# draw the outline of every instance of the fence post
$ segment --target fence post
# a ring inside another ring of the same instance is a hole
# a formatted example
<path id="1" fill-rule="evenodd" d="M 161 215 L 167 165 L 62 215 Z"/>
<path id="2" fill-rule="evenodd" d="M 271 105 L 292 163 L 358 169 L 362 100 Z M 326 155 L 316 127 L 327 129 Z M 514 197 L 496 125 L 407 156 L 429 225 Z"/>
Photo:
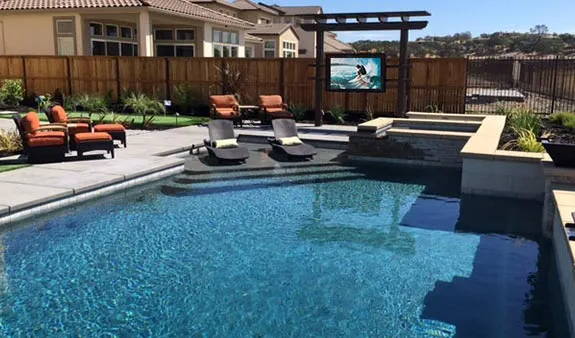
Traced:
<path id="1" fill-rule="evenodd" d="M 553 114 L 555 109 L 556 93 L 557 82 L 558 72 L 559 55 L 558 54 L 555 58 L 554 62 L 553 73 L 552 95 L 551 112 L 551 114 Z"/>
<path id="2" fill-rule="evenodd" d="M 116 72 L 116 83 L 117 89 L 116 87 L 117 92 L 117 96 L 118 102 L 120 101 L 121 97 L 121 88 L 120 69 L 120 58 L 118 57 L 115 58 L 116 66 L 115 68 Z"/>
<path id="3" fill-rule="evenodd" d="M 280 93 L 285 102 L 287 102 L 286 99 L 286 92 L 285 73 L 285 58 L 280 58 L 280 70 L 279 79 L 280 83 L 279 90 L 280 88 Z"/>
<path id="4" fill-rule="evenodd" d="M 166 58 L 165 59 L 165 71 L 166 91 L 166 98 L 167 100 L 171 100 L 171 94 L 170 75 L 170 59 Z"/>
<path id="5" fill-rule="evenodd" d="M 68 94 L 68 95 L 72 96 L 73 95 L 72 86 L 72 78 L 70 61 L 70 57 L 68 55 L 66 58 L 67 76 Z"/>
<path id="6" fill-rule="evenodd" d="M 22 74 L 23 80 L 22 78 L 24 90 L 27 96 L 31 93 L 28 93 L 28 83 L 26 65 L 26 57 L 24 56 L 21 57 L 22 63 Z"/>

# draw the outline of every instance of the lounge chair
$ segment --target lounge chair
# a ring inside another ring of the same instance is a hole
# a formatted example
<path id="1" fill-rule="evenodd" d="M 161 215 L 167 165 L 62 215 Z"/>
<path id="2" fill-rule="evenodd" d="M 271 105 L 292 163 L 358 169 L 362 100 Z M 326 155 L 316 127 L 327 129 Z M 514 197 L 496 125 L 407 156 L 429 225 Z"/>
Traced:
<path id="1" fill-rule="evenodd" d="M 60 125 L 40 125 L 40 121 L 38 115 L 34 112 L 30 112 L 23 119 L 17 114 L 12 117 L 20 134 L 22 141 L 24 152 L 28 157 L 28 161 L 33 163 L 54 161 L 56 162 L 64 160 L 65 155 L 68 151 L 68 129 Z"/>
<path id="2" fill-rule="evenodd" d="M 210 97 L 210 101 L 211 107 L 210 114 L 213 119 L 222 119 L 231 120 L 235 122 L 239 121 L 241 118 L 240 110 L 239 109 L 239 104 L 236 99 L 233 95 L 214 95 Z"/>
<path id="3" fill-rule="evenodd" d="M 268 141 L 271 145 L 274 152 L 287 155 L 288 157 L 305 159 L 313 157 L 317 152 L 313 146 L 303 143 L 299 138 L 295 121 L 290 119 L 276 119 L 272 121 L 275 138 L 268 139 Z"/>
<path id="4" fill-rule="evenodd" d="M 270 121 L 277 118 L 288 118 L 293 119 L 293 114 L 289 112 L 288 107 L 283 101 L 282 96 L 278 95 L 260 95 L 259 98 L 259 104 L 260 110 L 263 115 L 262 120 L 266 121 Z"/>
<path id="5" fill-rule="evenodd" d="M 231 121 L 223 120 L 213 120 L 208 123 L 209 135 L 209 140 L 204 141 L 205 146 L 208 151 L 209 155 L 219 160 L 234 162 L 241 162 L 246 160 L 249 156 L 248 150 L 246 148 L 238 146 L 237 143 L 233 128 L 233 124 Z"/>
<path id="6" fill-rule="evenodd" d="M 53 124 L 60 124 L 67 127 L 69 133 L 72 137 L 77 133 L 82 133 L 91 132 L 92 128 L 92 121 L 88 118 L 70 118 L 67 113 L 63 107 L 59 105 L 54 105 L 47 114 L 49 122 Z"/>

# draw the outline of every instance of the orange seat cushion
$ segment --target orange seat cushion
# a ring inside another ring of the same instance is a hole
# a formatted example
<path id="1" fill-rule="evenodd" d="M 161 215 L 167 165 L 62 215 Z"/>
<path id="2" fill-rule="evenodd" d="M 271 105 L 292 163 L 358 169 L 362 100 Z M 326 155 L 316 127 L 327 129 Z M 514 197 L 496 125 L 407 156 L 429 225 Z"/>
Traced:
<path id="1" fill-rule="evenodd" d="M 259 95 L 260 101 L 260 106 L 269 110 L 269 109 L 274 108 L 282 108 L 283 110 L 283 100 L 281 96 L 279 95 L 261 95 L 260 97 Z"/>
<path id="2" fill-rule="evenodd" d="M 22 123 L 27 134 L 28 133 L 34 133 L 34 131 L 40 127 L 40 121 L 38 116 L 36 112 L 31 111 L 22 119 Z"/>
<path id="3" fill-rule="evenodd" d="M 217 109 L 222 108 L 232 108 L 237 105 L 238 105 L 238 103 L 236 99 L 233 95 L 212 95 L 214 96 L 210 96 L 210 100 L 211 104 L 216 106 Z"/>
<path id="4" fill-rule="evenodd" d="M 90 125 L 86 123 L 72 123 L 67 125 L 68 127 L 68 129 L 71 134 L 80 133 L 87 133 L 91 132 Z"/>
<path id="5" fill-rule="evenodd" d="M 111 141 L 112 137 L 107 133 L 99 132 L 95 133 L 79 133 L 74 135 L 74 139 L 76 143 L 88 142 L 105 141 Z"/>
<path id="6" fill-rule="evenodd" d="M 64 132 L 56 131 L 39 131 L 28 135 L 29 138 L 43 137 L 47 137 L 64 138 L 66 136 Z"/>
<path id="7" fill-rule="evenodd" d="M 63 107 L 59 105 L 55 105 L 51 110 L 53 119 L 54 119 L 55 123 L 67 123 L 68 119 L 67 113 Z"/>
<path id="8" fill-rule="evenodd" d="M 232 109 L 217 109 L 216 112 L 217 116 L 227 118 L 232 118 L 240 115 L 239 114 L 237 111 L 236 111 Z"/>
<path id="9" fill-rule="evenodd" d="M 55 146 L 60 146 L 65 144 L 65 140 L 64 137 L 30 137 L 28 140 L 28 145 L 31 147 L 36 147 Z"/>
<path id="10" fill-rule="evenodd" d="M 97 125 L 94 127 L 94 131 L 97 132 L 116 132 L 125 131 L 125 127 L 123 125 L 119 124 L 100 124 L 102 125 Z"/>

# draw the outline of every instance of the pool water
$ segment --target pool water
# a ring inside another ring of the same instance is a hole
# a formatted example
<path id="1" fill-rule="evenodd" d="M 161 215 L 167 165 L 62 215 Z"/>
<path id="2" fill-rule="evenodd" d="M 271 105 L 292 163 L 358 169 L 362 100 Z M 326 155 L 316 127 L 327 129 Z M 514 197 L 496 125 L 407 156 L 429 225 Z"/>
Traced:
<path id="1" fill-rule="evenodd" d="M 553 321 L 550 287 L 550 246 L 537 234 L 541 207 L 538 203 L 463 197 L 458 194 L 459 172 L 385 167 L 370 170 L 328 162 L 281 168 L 190 173 L 29 222 L 3 234 L 0 240 L 0 335 L 9 336 L 299 337 L 508 337 L 560 335 L 564 327 Z"/>

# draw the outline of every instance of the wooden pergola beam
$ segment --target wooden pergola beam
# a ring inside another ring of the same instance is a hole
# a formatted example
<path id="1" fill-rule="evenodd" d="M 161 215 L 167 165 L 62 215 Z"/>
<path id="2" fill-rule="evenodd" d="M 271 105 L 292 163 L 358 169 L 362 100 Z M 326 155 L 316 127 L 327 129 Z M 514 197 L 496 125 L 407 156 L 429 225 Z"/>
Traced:
<path id="1" fill-rule="evenodd" d="M 303 15 L 300 17 L 322 20 L 341 18 L 347 18 L 351 19 L 359 17 L 370 18 L 389 17 L 387 18 L 396 17 L 414 17 L 431 16 L 430 12 L 424 11 L 397 11 L 393 12 L 368 12 L 346 13 L 339 13 L 319 14 Z"/>
<path id="2" fill-rule="evenodd" d="M 301 28 L 306 31 L 373 31 L 380 30 L 378 31 L 391 30 L 418 30 L 423 29 L 428 26 L 428 21 L 414 21 L 412 22 L 384 22 L 386 23 L 376 22 L 357 23 L 352 22 L 348 23 L 319 23 L 301 24 Z"/>

